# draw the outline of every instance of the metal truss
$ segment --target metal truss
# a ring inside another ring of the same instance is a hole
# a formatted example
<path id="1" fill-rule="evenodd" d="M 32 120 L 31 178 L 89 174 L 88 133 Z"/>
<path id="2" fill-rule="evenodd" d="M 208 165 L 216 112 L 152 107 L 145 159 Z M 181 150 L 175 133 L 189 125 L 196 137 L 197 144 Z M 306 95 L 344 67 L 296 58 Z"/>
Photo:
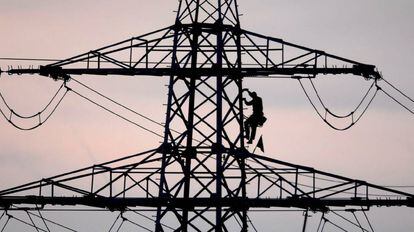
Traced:
<path id="1" fill-rule="evenodd" d="M 69 75 L 88 75 L 168 76 L 172 75 L 177 76 L 189 75 L 210 76 L 220 75 L 246 77 L 289 77 L 295 75 L 305 77 L 330 74 L 353 74 L 376 79 L 380 78 L 380 74 L 375 70 L 375 66 L 361 63 L 320 51 L 287 42 L 280 39 L 262 35 L 228 25 L 218 26 L 214 24 L 182 24 L 171 26 L 142 36 L 136 37 L 74 57 L 35 69 L 11 69 L 6 72 L 12 74 L 39 74 L 58 79 L 65 79 Z M 208 38 L 215 37 L 217 29 L 224 33 L 223 42 L 234 42 L 236 36 L 240 38 L 240 45 L 224 45 L 222 53 L 224 62 L 222 67 L 213 66 L 217 49 Z M 185 65 L 191 62 L 191 36 L 195 33 L 200 34 L 202 44 L 197 48 L 197 53 L 201 54 L 196 64 L 197 70 L 193 70 L 191 66 Z M 178 46 L 175 50 L 174 41 L 174 34 L 176 34 Z M 173 58 L 175 66 L 170 65 Z"/>
<path id="2" fill-rule="evenodd" d="M 315 211 L 327 212 L 332 207 L 345 207 L 362 206 L 368 209 L 372 206 L 414 206 L 413 195 L 336 175 L 249 153 L 244 143 L 243 123 L 244 119 L 242 96 L 243 78 L 315 78 L 320 75 L 350 74 L 376 80 L 382 78 L 374 66 L 362 63 L 241 29 L 236 0 L 181 0 L 174 25 L 35 69 L 9 69 L 8 74 L 36 74 L 69 81 L 72 75 L 169 76 L 169 88 L 163 145 L 157 149 L 9 189 L 0 191 L 0 208 L 8 211 L 21 209 L 16 206 L 21 205 L 34 209 L 42 209 L 46 206 L 54 205 L 73 206 L 80 205 L 122 212 L 132 209 L 152 209 L 156 211 L 154 231 L 164 231 L 171 228 L 175 231 L 227 231 L 232 230 L 249 231 L 248 211 L 256 208 L 291 207 Z"/>
<path id="3" fill-rule="evenodd" d="M 336 74 L 353 74 L 375 79 L 381 78 L 380 74 L 375 70 L 375 66 L 362 63 L 317 50 L 287 42 L 280 39 L 267 36 L 241 29 L 239 24 L 224 24 L 224 20 L 213 23 L 206 23 L 204 19 L 187 24 L 178 17 L 174 25 L 110 45 L 45 66 L 42 66 L 38 69 L 11 69 L 6 72 L 10 74 L 33 74 L 37 73 L 54 78 L 65 79 L 70 75 L 80 75 L 87 74 L 91 75 L 168 76 L 233 76 L 233 78 L 252 77 L 275 77 L 282 76 L 313 77 L 317 75 Z M 217 65 L 217 57 L 218 51 L 222 61 L 222 65 Z M 217 37 L 221 37 L 219 45 L 217 42 Z"/>
<path id="4" fill-rule="evenodd" d="M 162 216 L 158 223 L 159 228 L 166 224 L 180 231 L 184 230 L 183 215 L 188 214 L 187 226 L 190 231 L 212 231 L 217 229 L 212 209 L 222 208 L 221 228 L 234 228 L 234 217 L 245 223 L 241 229 L 247 230 L 247 211 L 254 209 L 265 209 L 274 207 L 297 208 L 314 211 L 329 212 L 330 208 L 339 207 L 349 208 L 362 206 L 367 209 L 373 206 L 407 206 L 414 207 L 414 195 L 324 172 L 308 167 L 300 166 L 239 150 L 225 150 L 223 154 L 223 168 L 222 197 L 218 198 L 213 188 L 217 173 L 207 167 L 208 163 L 215 163 L 217 159 L 208 151 L 199 150 L 193 160 L 191 170 L 191 187 L 188 198 L 183 193 L 186 180 L 186 167 L 183 158 L 184 151 L 177 151 L 165 156 L 164 146 L 157 149 L 53 177 L 44 179 L 0 192 L 0 207 L 4 210 L 12 211 L 22 209 L 42 210 L 47 205 L 84 206 L 105 209 L 112 211 L 127 211 L 131 209 L 141 209 L 162 208 Z M 163 174 L 165 179 L 163 196 L 158 196 L 161 186 L 159 180 Z M 168 168 L 162 169 L 159 164 L 166 160 Z M 178 215 L 174 222 L 167 214 Z"/>

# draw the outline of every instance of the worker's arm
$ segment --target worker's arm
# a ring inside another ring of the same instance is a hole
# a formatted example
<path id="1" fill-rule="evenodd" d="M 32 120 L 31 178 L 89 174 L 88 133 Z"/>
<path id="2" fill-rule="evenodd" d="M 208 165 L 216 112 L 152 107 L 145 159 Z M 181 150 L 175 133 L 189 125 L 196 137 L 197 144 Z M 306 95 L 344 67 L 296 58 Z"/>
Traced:
<path id="1" fill-rule="evenodd" d="M 252 101 L 247 101 L 247 99 L 245 98 L 243 98 L 244 103 L 247 105 L 252 105 Z M 250 91 L 246 88 L 241 91 L 245 92 L 244 91 L 248 92 L 248 93 L 250 96 L 251 98 L 251 93 L 253 92 Z"/>
<path id="2" fill-rule="evenodd" d="M 247 101 L 246 97 L 245 99 L 244 97 L 243 100 L 245 104 L 250 106 L 250 104 L 251 106 L 253 101 Z"/>
<path id="3" fill-rule="evenodd" d="M 249 93 L 250 96 L 252 92 L 248 89 L 246 88 L 245 87 L 242 91 L 244 92 L 245 91 Z"/>

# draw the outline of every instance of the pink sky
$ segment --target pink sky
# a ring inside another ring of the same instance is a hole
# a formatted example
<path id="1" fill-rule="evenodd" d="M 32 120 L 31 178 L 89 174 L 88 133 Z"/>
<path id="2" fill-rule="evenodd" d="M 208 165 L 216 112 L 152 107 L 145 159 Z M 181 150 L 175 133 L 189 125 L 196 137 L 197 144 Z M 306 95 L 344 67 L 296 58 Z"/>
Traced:
<path id="1" fill-rule="evenodd" d="M 365 117 L 353 128 L 346 132 L 335 132 L 323 124 L 315 114 L 295 81 L 267 80 L 246 80 L 246 85 L 254 89 L 263 97 L 268 124 L 260 131 L 264 136 L 267 153 L 271 157 L 383 185 L 414 185 L 414 168 L 414 117 L 382 95 L 377 98 Z M 376 0 L 346 2 L 337 0 L 299 1 L 288 1 L 260 0 L 254 1 L 240 0 L 243 26 L 247 29 L 368 63 L 376 64 L 387 79 L 399 86 L 410 96 L 414 96 L 414 81 L 411 70 L 414 65 L 414 27 L 413 2 L 405 0 L 390 1 Z M 1 4 L 0 27 L 2 31 L 0 42 L 0 57 L 63 58 L 166 26 L 173 23 L 176 1 L 155 0 L 149 1 L 124 0 L 120 1 L 25 1 L 3 0 Z M 69 95 L 51 120 L 41 128 L 30 132 L 17 131 L 4 120 L 0 120 L 0 174 L 11 178 L 2 178 L 0 189 L 112 159 L 150 149 L 159 145 L 159 139 L 114 117 L 73 95 Z M 124 78 L 89 78 L 83 75 L 82 80 L 123 103 L 159 121 L 163 121 L 167 79 L 158 77 Z M 14 79 L 3 75 L 0 79 L 0 90 L 19 111 L 26 113 L 38 112 L 60 83 L 36 77 Z M 329 100 L 329 104 L 341 111 L 353 108 L 355 99 L 362 95 L 362 88 L 355 88 L 362 82 L 341 80 L 347 89 L 337 90 L 335 84 L 320 81 L 321 90 Z M 414 210 L 408 211 L 389 210 L 399 215 L 394 222 L 381 222 L 385 214 L 377 212 L 378 218 L 373 220 L 381 225 L 378 231 L 386 231 L 396 225 L 403 231 L 414 231 L 414 222 L 407 220 L 413 218 Z M 1 68 L 5 69 L 8 64 L 18 64 L 12 62 L 0 61 Z M 161 132 L 161 128 L 154 128 Z"/>

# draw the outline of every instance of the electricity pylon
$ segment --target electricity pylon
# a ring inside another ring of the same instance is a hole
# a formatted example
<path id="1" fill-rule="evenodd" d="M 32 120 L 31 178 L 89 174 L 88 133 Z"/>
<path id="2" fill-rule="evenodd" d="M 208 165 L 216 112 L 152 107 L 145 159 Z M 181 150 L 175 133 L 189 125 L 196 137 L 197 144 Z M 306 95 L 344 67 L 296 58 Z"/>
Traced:
<path id="1" fill-rule="evenodd" d="M 340 176 L 250 153 L 246 147 L 243 127 L 244 117 L 242 96 L 244 78 L 315 78 L 320 75 L 352 74 L 374 81 L 382 79 L 374 66 L 362 63 L 245 30 L 240 27 L 237 0 L 188 0 L 180 1 L 174 25 L 35 69 L 9 69 L 8 74 L 38 74 L 67 82 L 74 75 L 85 75 L 168 76 L 169 82 L 164 138 L 161 146 L 153 150 L 12 188 L 0 192 L 0 206 L 5 210 L 11 210 L 18 205 L 28 205 L 37 208 L 54 205 L 80 205 L 119 211 L 136 207 L 156 209 L 155 231 L 166 231 L 165 224 L 172 224 L 175 231 L 237 231 L 249 231 L 248 210 L 255 208 L 290 207 L 325 212 L 331 207 L 374 206 L 414 206 L 413 195 Z M 385 198 L 372 197 L 376 196 L 393 195 Z"/>

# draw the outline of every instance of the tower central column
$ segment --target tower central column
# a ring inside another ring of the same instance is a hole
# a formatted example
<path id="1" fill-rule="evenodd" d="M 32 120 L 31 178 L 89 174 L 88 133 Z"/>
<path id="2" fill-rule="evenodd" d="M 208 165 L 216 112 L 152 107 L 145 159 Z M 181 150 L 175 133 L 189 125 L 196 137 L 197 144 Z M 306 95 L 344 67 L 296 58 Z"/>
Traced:
<path id="1" fill-rule="evenodd" d="M 195 198 L 209 198 L 213 201 L 221 202 L 225 198 L 241 198 L 245 196 L 244 174 L 240 167 L 244 165 L 242 156 L 234 155 L 244 148 L 243 123 L 242 82 L 241 73 L 234 72 L 230 75 L 223 72 L 224 69 L 241 67 L 240 37 L 238 33 L 240 29 L 236 1 L 216 0 L 181 1 L 177 15 L 174 31 L 174 39 L 172 59 L 172 68 L 177 70 L 186 69 L 189 73 L 182 73 L 178 76 L 170 76 L 164 144 L 162 151 L 163 155 L 160 173 L 160 188 L 159 197 L 170 203 L 178 200 L 185 203 L 183 208 L 165 207 L 158 207 L 157 212 L 157 231 L 162 231 L 162 222 L 174 218 L 179 225 L 178 231 L 187 231 L 195 227 L 194 223 L 198 220 L 204 221 L 208 220 L 208 224 L 214 226 L 200 230 L 221 232 L 227 227 L 230 219 L 236 217 L 243 222 L 242 232 L 247 230 L 244 213 L 235 213 L 235 209 L 219 205 L 214 208 L 199 207 L 195 209 L 192 202 Z M 199 216 L 206 210 L 215 212 L 210 218 Z M 212 75 L 203 76 L 199 70 L 212 69 Z M 174 179 L 168 173 L 176 173 Z"/>
<path id="2" fill-rule="evenodd" d="M 216 135 L 216 144 L 217 148 L 216 155 L 216 197 L 221 200 L 222 196 L 222 187 L 223 169 L 222 165 L 223 145 L 222 141 L 223 125 L 223 111 L 222 101 L 223 95 L 223 77 L 220 73 L 217 77 L 217 81 L 216 85 L 217 91 L 216 96 L 217 94 L 217 115 L 216 126 L 217 130 Z M 217 34 L 217 45 L 216 66 L 220 71 L 223 67 L 223 51 L 224 47 L 222 31 L 220 29 Z M 221 207 L 216 207 L 216 232 L 222 232 L 222 211 Z M 217 19 L 216 23 L 219 28 L 223 26 L 221 6 L 221 0 L 218 0 L 219 7 L 217 13 Z"/>
<path id="3" fill-rule="evenodd" d="M 239 25 L 239 17 L 237 7 L 237 0 L 179 0 L 179 7 L 177 15 L 177 19 L 184 24 L 199 23 L 215 23 L 220 19 L 224 24 L 229 25 Z"/>

